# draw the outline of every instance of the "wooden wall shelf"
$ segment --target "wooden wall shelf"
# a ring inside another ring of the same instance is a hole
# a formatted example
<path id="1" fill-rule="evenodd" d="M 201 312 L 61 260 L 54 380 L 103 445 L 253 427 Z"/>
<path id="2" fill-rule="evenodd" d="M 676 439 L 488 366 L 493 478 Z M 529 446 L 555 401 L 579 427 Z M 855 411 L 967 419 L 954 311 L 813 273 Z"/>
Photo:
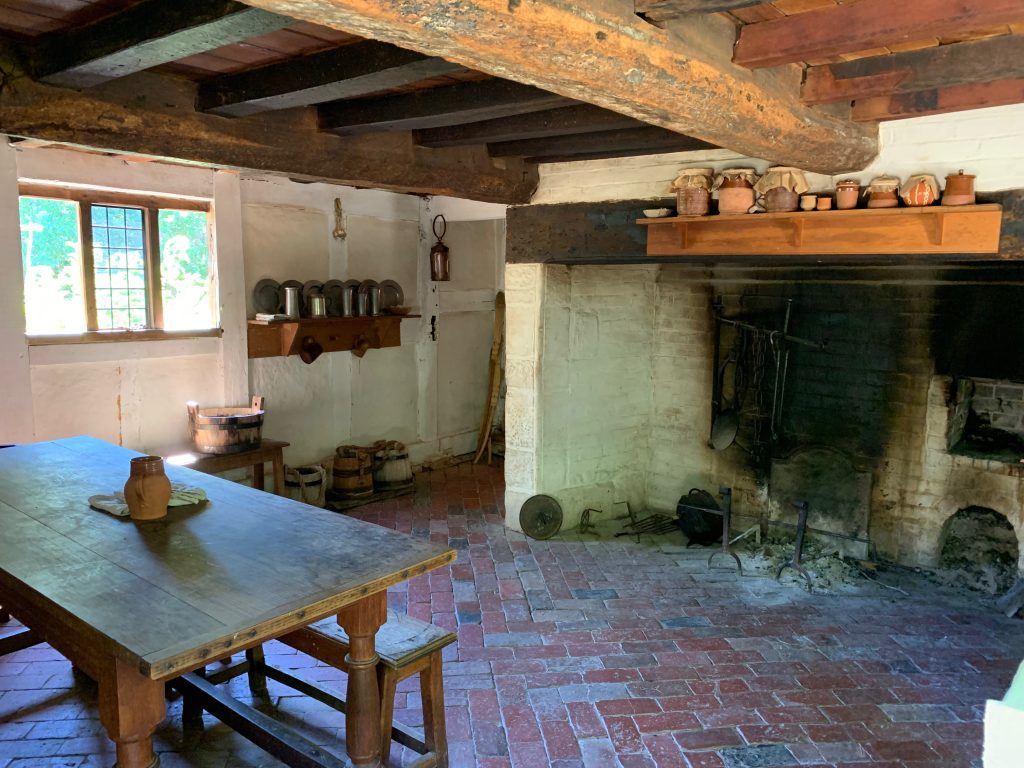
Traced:
<path id="1" fill-rule="evenodd" d="M 652 256 L 706 256 L 800 255 L 957 254 L 998 254 L 1002 211 L 1000 204 L 966 206 L 935 206 L 914 208 L 864 209 L 640 219 L 637 223 L 648 226 L 647 255 Z"/>
<path id="2" fill-rule="evenodd" d="M 403 318 L 419 317 L 419 315 L 382 315 L 370 317 L 307 319 L 291 322 L 264 323 L 250 320 L 248 324 L 248 358 L 259 358 L 299 354 L 307 337 L 314 339 L 324 352 L 351 351 L 360 357 L 369 349 L 400 346 L 400 325 Z"/>

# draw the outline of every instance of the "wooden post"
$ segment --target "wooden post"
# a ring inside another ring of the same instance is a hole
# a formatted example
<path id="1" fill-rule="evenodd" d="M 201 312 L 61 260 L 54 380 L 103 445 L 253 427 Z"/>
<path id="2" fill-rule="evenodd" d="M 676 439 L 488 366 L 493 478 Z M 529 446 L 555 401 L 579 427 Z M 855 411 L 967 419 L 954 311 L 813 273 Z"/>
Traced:
<path id="1" fill-rule="evenodd" d="M 100 719 L 109 736 L 116 746 L 117 768 L 156 768 L 160 763 L 152 748 L 152 734 L 165 717 L 164 684 L 145 677 L 136 669 L 115 657 L 105 662 L 99 681 L 99 695 Z"/>
<path id="2" fill-rule="evenodd" d="M 376 669 L 379 659 L 375 649 L 375 634 L 387 620 L 387 604 L 386 591 L 380 591 L 342 609 L 338 615 L 338 623 L 345 629 L 350 641 L 350 650 L 345 660 L 349 667 L 347 691 L 348 710 L 347 714 L 346 743 L 349 758 L 355 768 L 378 768 L 381 764 L 380 695 Z"/>

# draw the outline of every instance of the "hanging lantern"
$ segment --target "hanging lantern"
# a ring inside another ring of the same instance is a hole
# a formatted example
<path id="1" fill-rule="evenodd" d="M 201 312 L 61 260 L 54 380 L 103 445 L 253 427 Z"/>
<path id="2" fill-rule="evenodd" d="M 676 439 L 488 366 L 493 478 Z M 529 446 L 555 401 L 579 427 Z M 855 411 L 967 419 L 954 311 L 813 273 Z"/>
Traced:
<path id="1" fill-rule="evenodd" d="M 443 244 L 442 239 L 446 231 L 446 221 L 443 215 L 439 214 L 433 218 L 432 228 L 437 241 L 431 248 L 430 257 L 431 279 L 435 281 L 450 281 L 449 262 L 449 248 Z M 438 232 L 438 223 L 440 219 L 440 232 Z"/>

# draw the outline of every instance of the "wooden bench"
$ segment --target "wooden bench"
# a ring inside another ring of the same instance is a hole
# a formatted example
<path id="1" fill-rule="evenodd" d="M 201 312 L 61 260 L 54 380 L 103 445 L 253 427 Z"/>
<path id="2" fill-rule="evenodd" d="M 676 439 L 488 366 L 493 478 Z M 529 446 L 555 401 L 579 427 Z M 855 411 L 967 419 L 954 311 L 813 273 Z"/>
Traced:
<path id="1" fill-rule="evenodd" d="M 387 764 L 392 739 L 425 756 L 415 764 L 419 768 L 430 766 L 445 768 L 448 764 L 442 672 L 442 649 L 457 640 L 454 634 L 431 624 L 400 614 L 389 612 L 387 621 L 378 632 L 375 640 L 378 657 L 378 680 L 381 698 L 382 763 Z M 329 618 L 281 637 L 279 641 L 344 671 L 348 669 L 349 638 L 333 618 Z M 398 683 L 419 673 L 425 737 L 421 740 L 393 722 L 394 702 Z"/>
<path id="2" fill-rule="evenodd" d="M 423 756 L 414 763 L 415 768 L 447 768 L 448 762 L 442 671 L 442 650 L 457 639 L 454 634 L 431 624 L 389 611 L 387 621 L 376 634 L 375 643 L 378 656 L 377 675 L 381 701 L 381 765 L 387 765 L 392 739 Z M 212 706 L 226 707 L 224 697 L 213 696 L 212 686 L 247 673 L 250 692 L 257 697 L 267 697 L 266 678 L 273 679 L 344 713 L 347 707 L 345 700 L 313 683 L 266 664 L 261 645 L 246 651 L 245 660 L 233 664 L 229 658 L 222 661 L 231 665 L 211 673 L 200 672 L 200 679 L 192 682 L 185 681 L 192 690 L 185 693 L 183 720 L 187 730 L 201 729 L 203 708 L 214 714 Z M 314 624 L 282 636 L 278 640 L 318 660 L 348 672 L 349 637 L 331 616 Z M 419 673 L 424 723 L 423 739 L 393 721 L 394 703 L 398 683 Z M 209 683 L 205 695 L 194 689 L 196 684 Z"/>

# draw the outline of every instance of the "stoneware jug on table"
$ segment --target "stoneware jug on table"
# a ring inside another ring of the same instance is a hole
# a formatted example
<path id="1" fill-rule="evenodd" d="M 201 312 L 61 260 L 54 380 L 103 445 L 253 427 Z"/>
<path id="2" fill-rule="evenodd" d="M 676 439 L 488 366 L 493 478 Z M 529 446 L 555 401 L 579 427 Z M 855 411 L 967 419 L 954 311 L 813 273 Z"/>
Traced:
<path id="1" fill-rule="evenodd" d="M 164 471 L 163 459 L 158 456 L 143 456 L 131 459 L 129 478 L 124 487 L 123 493 L 132 519 L 142 521 L 159 519 L 166 516 L 171 494 L 171 484 Z"/>

